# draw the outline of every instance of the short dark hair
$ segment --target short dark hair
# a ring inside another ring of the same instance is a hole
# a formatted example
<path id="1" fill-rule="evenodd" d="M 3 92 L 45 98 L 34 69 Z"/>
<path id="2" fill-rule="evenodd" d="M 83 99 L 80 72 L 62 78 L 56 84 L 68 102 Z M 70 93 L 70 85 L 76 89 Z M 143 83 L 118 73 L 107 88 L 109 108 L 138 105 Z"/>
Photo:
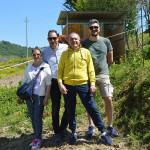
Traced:
<path id="1" fill-rule="evenodd" d="M 49 33 L 53 32 L 56 33 L 57 37 L 59 37 L 59 32 L 58 34 L 56 30 L 50 30 L 48 31 L 48 35 L 49 37 Z"/>
<path id="2" fill-rule="evenodd" d="M 41 51 L 38 47 L 34 47 L 36 48 L 32 49 L 32 55 L 34 51 L 37 50 L 41 53 Z"/>
<path id="3" fill-rule="evenodd" d="M 90 24 L 97 23 L 99 26 L 99 21 L 96 19 L 92 19 L 90 20 L 89 21 L 88 26 L 89 28 Z"/>

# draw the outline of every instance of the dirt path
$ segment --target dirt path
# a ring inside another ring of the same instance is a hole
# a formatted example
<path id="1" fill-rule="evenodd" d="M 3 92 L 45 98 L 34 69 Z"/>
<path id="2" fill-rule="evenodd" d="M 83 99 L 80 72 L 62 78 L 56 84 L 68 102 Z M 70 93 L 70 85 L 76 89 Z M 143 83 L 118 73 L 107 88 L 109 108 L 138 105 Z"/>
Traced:
<path id="1" fill-rule="evenodd" d="M 87 129 L 87 118 L 86 121 L 83 121 L 79 123 L 81 124 L 77 124 L 77 134 L 78 138 L 77 141 L 74 145 L 70 145 L 68 144 L 69 138 L 69 134 L 67 137 L 63 137 L 61 143 L 59 144 L 55 144 L 53 141 L 53 131 L 51 131 L 47 128 L 44 125 L 43 130 L 43 144 L 42 142 L 41 150 L 147 150 L 149 149 L 148 146 L 144 146 L 140 148 L 136 148 L 136 145 L 129 147 L 129 145 L 127 145 L 127 138 L 122 136 L 120 133 L 119 136 L 120 137 L 112 138 L 113 142 L 114 143 L 110 146 L 108 146 L 104 145 L 100 138 L 100 134 L 98 130 L 96 129 L 94 133 L 94 135 L 91 139 L 87 139 L 85 136 L 85 132 Z M 21 127 L 17 135 L 15 136 L 7 135 L 9 134 L 4 131 L 0 131 L 0 150 L 29 150 L 32 149 L 28 146 L 30 142 L 31 142 L 33 137 L 33 133 L 31 129 Z M 26 131 L 26 134 L 24 134 L 24 131 Z"/>
<path id="2" fill-rule="evenodd" d="M 77 127 L 77 131 L 78 139 L 75 145 L 70 145 L 68 144 L 69 138 L 69 134 L 68 136 L 63 138 L 61 143 L 59 144 L 55 144 L 53 141 L 53 132 L 48 130 L 44 128 L 43 131 L 43 143 L 41 147 L 41 150 L 83 150 L 127 150 L 131 149 L 126 144 L 126 139 L 122 137 L 121 136 L 113 139 L 113 144 L 112 146 L 108 146 L 104 145 L 100 139 L 100 134 L 97 129 L 94 133 L 94 136 L 90 139 L 86 139 L 85 134 L 85 132 L 87 128 L 87 123 L 85 126 L 85 123 L 81 123 L 83 124 L 79 126 L 81 127 Z M 27 130 L 28 134 L 27 135 L 21 134 L 16 137 L 12 137 L 5 134 L 5 132 L 0 131 L 0 150 L 30 150 L 30 147 L 28 146 L 32 139 L 33 135 L 31 130 L 27 129 L 21 129 L 23 130 Z"/>
<path id="3" fill-rule="evenodd" d="M 13 75 L 0 78 L 0 85 L 3 86 L 9 86 L 7 87 L 13 86 L 17 86 L 18 84 L 18 82 L 22 81 L 23 77 L 24 74 L 22 73 L 17 74 Z"/>

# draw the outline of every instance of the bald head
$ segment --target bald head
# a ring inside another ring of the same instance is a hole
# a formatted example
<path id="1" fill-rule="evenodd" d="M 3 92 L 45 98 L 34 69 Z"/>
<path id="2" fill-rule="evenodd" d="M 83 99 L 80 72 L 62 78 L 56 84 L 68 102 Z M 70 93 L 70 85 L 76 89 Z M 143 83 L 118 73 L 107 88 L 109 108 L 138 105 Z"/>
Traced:
<path id="1" fill-rule="evenodd" d="M 80 37 L 78 33 L 74 32 L 73 32 L 71 33 L 70 33 L 68 38 L 70 38 L 70 36 L 78 36 L 78 37 L 80 41 Z"/>
<path id="2" fill-rule="evenodd" d="M 70 47 L 74 50 L 77 50 L 80 46 L 80 37 L 77 33 L 73 32 L 69 34 L 69 43 Z"/>

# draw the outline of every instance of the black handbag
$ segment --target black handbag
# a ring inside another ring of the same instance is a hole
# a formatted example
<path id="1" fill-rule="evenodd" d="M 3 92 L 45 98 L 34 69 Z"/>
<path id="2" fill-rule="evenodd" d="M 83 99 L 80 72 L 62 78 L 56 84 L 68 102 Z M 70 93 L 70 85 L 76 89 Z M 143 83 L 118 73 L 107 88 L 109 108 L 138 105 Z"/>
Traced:
<path id="1" fill-rule="evenodd" d="M 23 100 L 27 100 L 32 99 L 32 96 L 34 87 L 36 80 L 40 73 L 44 68 L 45 67 L 41 67 L 39 71 L 34 78 L 30 81 L 25 83 L 18 88 L 17 92 L 17 96 L 18 96 Z"/>

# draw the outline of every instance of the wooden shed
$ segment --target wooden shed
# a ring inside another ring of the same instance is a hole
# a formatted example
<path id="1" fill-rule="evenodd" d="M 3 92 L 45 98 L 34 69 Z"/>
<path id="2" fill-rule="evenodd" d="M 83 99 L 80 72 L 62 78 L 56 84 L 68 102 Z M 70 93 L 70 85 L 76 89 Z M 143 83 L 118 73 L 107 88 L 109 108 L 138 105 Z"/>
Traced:
<path id="1" fill-rule="evenodd" d="M 122 56 L 124 59 L 125 55 L 125 15 L 129 12 L 102 12 L 96 11 L 92 12 L 82 11 L 61 11 L 57 22 L 57 25 L 61 25 L 62 27 L 62 34 L 64 35 L 68 35 L 72 32 L 77 32 L 83 40 L 84 39 L 89 37 L 88 28 L 88 21 L 91 19 L 95 19 L 99 20 L 101 29 L 100 36 L 106 37 L 109 38 L 112 44 L 114 52 L 114 59 L 116 62 L 120 62 L 119 61 Z M 113 25 L 113 28 L 105 29 L 105 25 Z M 119 21 L 122 19 L 124 21 Z M 114 26 L 115 24 L 115 28 Z"/>

